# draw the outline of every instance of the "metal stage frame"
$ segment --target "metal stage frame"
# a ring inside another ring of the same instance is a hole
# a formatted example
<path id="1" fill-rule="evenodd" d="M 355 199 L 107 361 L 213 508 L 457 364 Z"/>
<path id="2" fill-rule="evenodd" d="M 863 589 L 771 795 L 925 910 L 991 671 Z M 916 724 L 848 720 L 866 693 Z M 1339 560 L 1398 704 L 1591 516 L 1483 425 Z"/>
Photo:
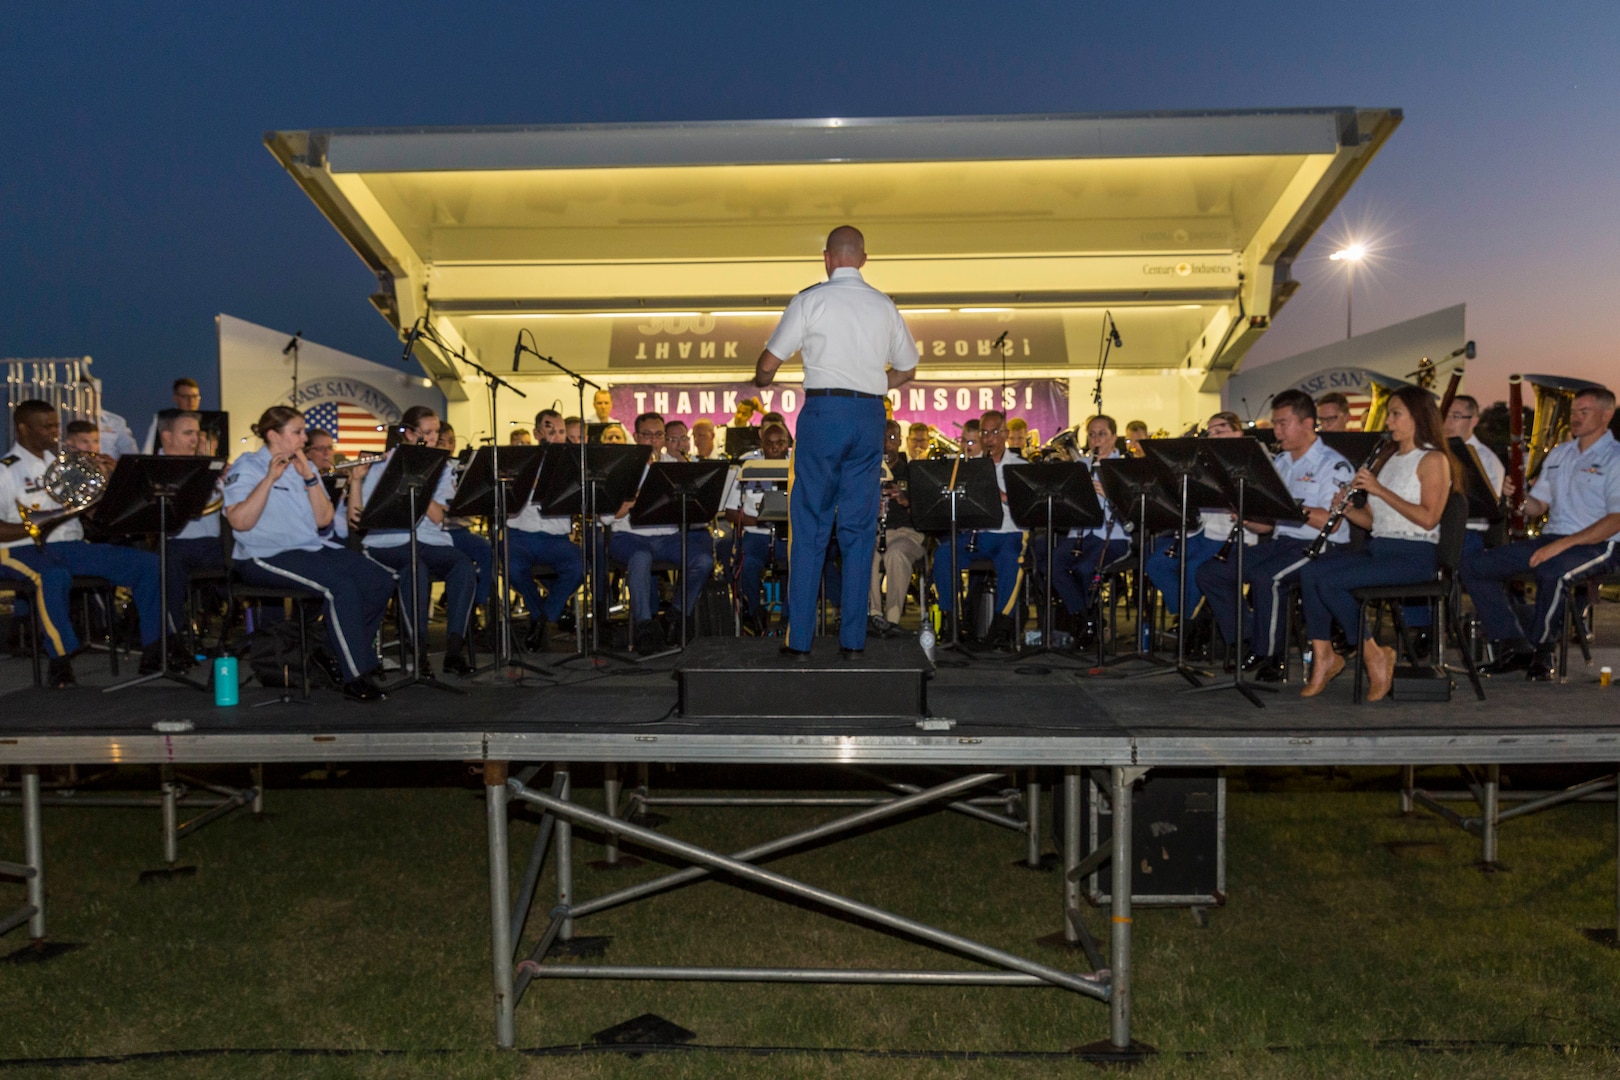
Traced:
<path id="1" fill-rule="evenodd" d="M 1162 721 L 1147 731 L 1088 732 L 1078 716 L 1073 734 L 1002 732 L 965 722 L 950 731 L 864 731 L 860 722 L 797 722 L 762 731 L 760 726 L 610 724 L 562 731 L 535 724 L 453 730 L 388 730 L 380 714 L 353 707 L 332 714 L 345 722 L 239 731 L 219 726 L 172 736 L 141 727 L 119 732 L 0 732 L 0 763 L 23 766 L 24 863 L 0 865 L 0 872 L 25 878 L 29 902 L 0 922 L 5 930 L 26 923 L 35 944 L 45 943 L 44 862 L 38 768 L 45 765 L 354 762 L 481 762 L 486 790 L 494 1015 L 497 1045 L 515 1045 L 514 1008 L 535 979 L 654 979 L 1051 987 L 1108 1003 L 1108 1046 L 1131 1049 L 1132 901 L 1130 889 L 1111 890 L 1108 956 L 1098 956 L 1081 922 L 1083 879 L 1105 860 L 1132 866 L 1131 801 L 1120 794 L 1154 768 L 1266 766 L 1509 764 L 1615 763 L 1620 757 L 1620 730 L 1608 728 L 1608 695 L 1586 694 L 1587 725 L 1564 709 L 1566 726 L 1382 730 L 1272 728 L 1178 733 Z M 1006 805 L 1033 768 L 1060 769 L 1066 798 L 1060 905 L 1061 941 L 1089 959 L 1088 969 L 1072 970 L 1005 952 L 763 868 L 763 856 L 926 807 L 977 813 L 1012 829 L 1016 820 L 973 799 Z M 827 908 L 983 963 L 982 970 L 733 969 L 542 963 L 552 944 L 572 940 L 577 919 L 710 874 Z M 893 796 L 854 797 L 845 816 L 737 853 L 718 853 L 620 817 L 622 786 L 613 767 L 681 763 L 727 766 L 836 766 L 854 770 L 917 765 L 945 767 L 961 775 L 926 789 L 896 784 Z M 607 895 L 585 899 L 573 896 L 576 825 L 665 853 L 689 864 L 689 869 Z M 1115 828 L 1108 847 L 1082 860 L 1079 818 L 1084 771 L 1105 772 Z M 508 805 L 526 803 L 544 815 L 520 889 L 512 892 Z M 541 863 L 553 858 L 560 890 L 542 933 L 526 952 L 522 948 Z M 613 781 L 605 814 L 573 801 L 570 763 L 602 764 Z M 1430 726 L 1437 714 L 1464 725 L 1472 710 L 1404 706 Z M 551 788 L 531 786 L 542 765 L 513 770 L 513 763 L 552 763 Z M 1094 680 L 1094 696 L 1106 702 L 1122 681 Z M 1526 686 L 1525 694 L 1559 691 Z"/>

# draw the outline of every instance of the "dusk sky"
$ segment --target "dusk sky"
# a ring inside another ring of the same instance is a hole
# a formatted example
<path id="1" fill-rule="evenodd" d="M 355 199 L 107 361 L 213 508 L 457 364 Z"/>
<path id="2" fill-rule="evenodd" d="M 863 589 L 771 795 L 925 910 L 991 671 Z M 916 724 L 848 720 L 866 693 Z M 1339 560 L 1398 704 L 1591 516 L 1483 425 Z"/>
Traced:
<path id="1" fill-rule="evenodd" d="M 340 126 L 399 126 L 1348 106 L 1403 108 L 1405 121 L 1295 268 L 1304 285 L 1248 360 L 1252 367 L 1344 336 L 1345 280 L 1325 256 L 1352 237 L 1373 247 L 1371 270 L 1357 275 L 1356 330 L 1365 331 L 1462 301 L 1481 354 L 1464 386 L 1486 402 L 1504 397 L 1509 371 L 1560 373 L 1620 382 L 1612 318 L 1620 282 L 1620 2 L 1416 3 L 1302 4 L 879 3 L 798 5 L 613 3 L 526 5 L 328 3 L 8 4 L 0 15 L 0 121 L 11 149 L 0 176 L 3 356 L 93 356 L 113 410 L 138 417 L 166 404 L 168 380 L 181 373 L 199 376 L 208 405 L 216 400 L 213 315 L 225 312 L 378 360 L 398 357 L 397 337 L 368 303 L 372 277 L 260 143 L 264 130 Z"/>

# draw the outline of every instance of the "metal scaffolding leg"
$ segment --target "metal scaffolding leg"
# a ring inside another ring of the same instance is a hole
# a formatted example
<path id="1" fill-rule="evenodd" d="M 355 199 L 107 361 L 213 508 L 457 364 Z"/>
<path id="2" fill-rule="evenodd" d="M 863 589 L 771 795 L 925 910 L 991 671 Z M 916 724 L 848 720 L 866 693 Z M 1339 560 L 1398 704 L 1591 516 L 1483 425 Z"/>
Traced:
<path id="1" fill-rule="evenodd" d="M 29 919 L 29 936 L 35 943 L 42 942 L 46 935 L 45 897 L 42 825 L 39 770 L 37 766 L 23 766 L 25 862 L 31 872 L 27 880 L 26 892 L 28 904 L 34 911 Z"/>
<path id="2" fill-rule="evenodd" d="M 508 762 L 487 761 L 483 767 L 486 792 L 491 917 L 493 981 L 497 1046 L 510 1049 L 515 1043 L 510 883 L 509 842 L 507 815 L 508 791 L 507 786 Z"/>
<path id="3" fill-rule="evenodd" d="M 1132 833 L 1132 786 L 1140 771 L 1115 765 L 1111 770 L 1110 794 L 1113 823 L 1111 896 L 1112 906 L 1110 956 L 1111 984 L 1110 1007 L 1110 1043 L 1117 1051 L 1131 1048 L 1131 942 L 1133 870 Z"/>
<path id="4" fill-rule="evenodd" d="M 250 772 L 254 793 L 250 808 L 253 815 L 257 818 L 262 817 L 264 813 L 264 767 L 262 763 L 253 765 Z"/>
<path id="5" fill-rule="evenodd" d="M 619 807 L 622 784 L 619 778 L 617 763 L 605 763 L 603 785 L 605 813 L 610 818 L 617 819 L 619 815 Z M 610 830 L 606 836 L 606 844 L 603 862 L 606 868 L 618 868 L 620 864 L 620 845 L 618 833 Z"/>
<path id="6" fill-rule="evenodd" d="M 1411 765 L 1400 766 L 1400 812 L 1404 815 L 1412 814 L 1414 809 L 1413 792 L 1415 785 L 1415 767 Z"/>
<path id="7" fill-rule="evenodd" d="M 571 911 L 573 904 L 573 867 L 572 820 L 565 816 L 557 815 L 555 830 L 556 877 L 557 883 L 558 907 L 566 912 Z M 572 791 L 571 772 L 568 764 L 559 761 L 554 767 L 554 777 L 562 779 L 556 798 L 563 803 L 570 803 Z M 572 917 L 564 917 L 557 936 L 560 941 L 571 941 L 574 935 L 574 922 Z"/>
<path id="8" fill-rule="evenodd" d="M 1500 766 L 1495 764 L 1486 765 L 1481 804 L 1481 869 L 1488 872 L 1497 870 L 1497 832 L 1499 821 Z"/>
<path id="9" fill-rule="evenodd" d="M 178 843 L 178 786 L 175 779 L 173 767 L 165 764 L 161 768 L 162 830 L 163 858 L 166 866 L 172 869 L 179 862 Z"/>
<path id="10" fill-rule="evenodd" d="M 1081 767 L 1069 766 L 1064 769 L 1064 822 L 1063 849 L 1064 871 L 1063 896 L 1063 932 L 1065 943 L 1074 947 L 1081 943 L 1080 909 L 1082 889 L 1081 880 L 1076 873 L 1081 861 Z"/>
<path id="11" fill-rule="evenodd" d="M 1028 772 L 1025 789 L 1026 852 L 1025 865 L 1033 870 L 1041 868 L 1040 787 L 1036 770 L 1032 768 Z"/>

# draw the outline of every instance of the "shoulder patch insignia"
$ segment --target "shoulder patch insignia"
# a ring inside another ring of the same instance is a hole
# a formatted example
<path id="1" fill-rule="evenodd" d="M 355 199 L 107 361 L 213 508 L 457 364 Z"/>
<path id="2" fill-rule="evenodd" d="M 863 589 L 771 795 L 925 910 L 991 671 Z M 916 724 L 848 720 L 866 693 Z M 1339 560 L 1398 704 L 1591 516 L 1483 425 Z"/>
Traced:
<path id="1" fill-rule="evenodd" d="M 0 459 L 0 466 L 9 467 L 13 465 L 20 460 L 19 455 L 8 455 Z"/>

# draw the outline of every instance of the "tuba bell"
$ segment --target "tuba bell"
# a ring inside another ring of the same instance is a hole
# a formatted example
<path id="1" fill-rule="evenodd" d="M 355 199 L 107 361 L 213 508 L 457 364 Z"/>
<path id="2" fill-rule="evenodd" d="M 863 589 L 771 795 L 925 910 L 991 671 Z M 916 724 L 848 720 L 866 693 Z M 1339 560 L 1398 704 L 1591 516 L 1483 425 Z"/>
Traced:
<path id="1" fill-rule="evenodd" d="M 1555 447 L 1570 438 L 1570 422 L 1574 399 L 1580 391 L 1598 385 L 1587 381 L 1542 375 L 1525 375 L 1524 380 L 1534 391 L 1534 411 L 1530 434 L 1526 447 L 1526 484 L 1534 483 L 1549 452 Z"/>
<path id="2" fill-rule="evenodd" d="M 43 547 L 46 542 L 46 534 L 60 524 L 88 510 L 97 503 L 106 491 L 107 478 L 101 470 L 98 455 L 85 452 L 67 450 L 57 454 L 42 476 L 43 491 L 59 504 L 59 508 L 47 509 L 31 508 L 18 499 L 19 522 L 38 546 Z"/>
<path id="3" fill-rule="evenodd" d="M 1388 376 L 1374 373 L 1369 376 L 1369 390 L 1371 401 L 1363 418 L 1361 430 L 1365 432 L 1385 431 L 1389 402 L 1394 393 L 1403 388 L 1414 384 Z"/>

